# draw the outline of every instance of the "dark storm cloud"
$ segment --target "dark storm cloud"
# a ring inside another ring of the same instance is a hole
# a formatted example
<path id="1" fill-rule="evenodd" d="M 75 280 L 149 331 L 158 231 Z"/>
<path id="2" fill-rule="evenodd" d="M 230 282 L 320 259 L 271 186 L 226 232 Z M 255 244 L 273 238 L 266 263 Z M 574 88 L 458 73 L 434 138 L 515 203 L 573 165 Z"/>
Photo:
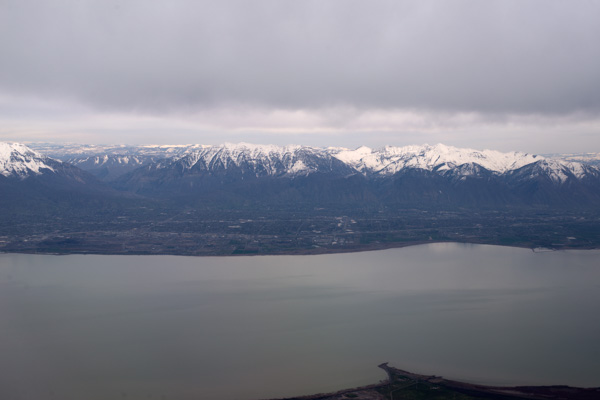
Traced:
<path id="1" fill-rule="evenodd" d="M 577 111 L 597 114 L 600 110 L 600 2 L 582 1 L 366 1 L 77 1 L 0 1 L 0 91 L 12 94 L 68 98 L 102 108 L 120 110 L 168 111 L 229 104 L 282 108 L 315 108 L 344 105 L 362 108 L 406 108 L 493 113 L 569 113 Z"/>

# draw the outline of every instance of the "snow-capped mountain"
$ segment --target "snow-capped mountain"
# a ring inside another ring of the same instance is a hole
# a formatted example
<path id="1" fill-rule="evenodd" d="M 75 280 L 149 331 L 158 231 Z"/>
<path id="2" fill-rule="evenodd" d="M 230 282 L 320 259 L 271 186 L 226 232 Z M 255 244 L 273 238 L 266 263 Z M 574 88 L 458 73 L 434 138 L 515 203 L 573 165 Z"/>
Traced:
<path id="1" fill-rule="evenodd" d="M 444 171 L 453 169 L 466 164 L 472 165 L 476 164 L 490 171 L 501 173 L 516 169 L 541 159 L 543 157 L 518 152 L 502 153 L 497 151 L 487 150 L 482 151 L 470 149 L 464 149 L 438 144 L 433 146 L 428 145 L 399 147 L 387 146 L 381 149 L 375 150 L 363 146 L 355 150 L 343 149 L 330 149 L 329 152 L 342 161 L 364 174 L 392 175 L 406 168 L 424 169 L 430 171 Z M 470 170 L 465 169 L 465 173 L 471 173 Z"/>
<path id="2" fill-rule="evenodd" d="M 185 170 L 189 170 L 213 172 L 238 172 L 243 175 L 252 175 L 256 177 L 267 176 L 291 176 L 306 175 L 318 172 L 326 172 L 331 173 L 337 170 L 344 170 L 347 174 L 354 171 L 345 168 L 343 163 L 323 149 L 311 147 L 294 145 L 288 146 L 262 145 L 256 145 L 245 143 L 235 144 L 227 143 L 219 146 L 206 146 L 188 149 L 183 155 L 161 161 L 156 164 L 156 169 L 175 167 Z"/>
<path id="3" fill-rule="evenodd" d="M 514 176 L 519 176 L 523 179 L 545 178 L 556 184 L 562 184 L 568 181 L 578 181 L 584 179 L 600 178 L 600 170 L 595 167 L 576 162 L 572 162 L 554 159 L 543 159 L 534 163 L 525 166 L 512 172 Z"/>
<path id="4" fill-rule="evenodd" d="M 92 174 L 103 181 L 110 181 L 137 168 L 165 158 L 169 158 L 182 155 L 195 149 L 200 149 L 207 146 L 199 145 L 142 145 L 138 146 L 122 145 L 99 145 L 73 144 L 33 143 L 28 145 L 34 150 L 54 158 L 74 165 Z"/>
<path id="5" fill-rule="evenodd" d="M 160 156 L 144 155 L 131 155 L 109 154 L 86 156 L 78 156 L 70 158 L 66 158 L 65 162 L 72 164 L 92 174 L 102 180 L 109 181 L 117 178 L 122 175 L 142 166 L 147 165 L 162 159 Z"/>
<path id="6" fill-rule="evenodd" d="M 58 161 L 34 151 L 25 145 L 17 143 L 10 143 L 0 142 L 0 176 L 23 179 L 33 175 L 39 175 L 45 172 L 55 172 L 55 168 L 60 165 L 60 161 Z"/>
<path id="7" fill-rule="evenodd" d="M 31 207 L 39 207 L 45 209 L 51 205 L 61 204 L 66 208 L 75 203 L 85 204 L 92 199 L 95 201 L 105 197 L 119 195 L 116 191 L 104 185 L 93 176 L 86 172 L 70 164 L 46 156 L 37 152 L 22 144 L 0 142 L 0 202 L 0 206 L 9 209 L 27 209 Z"/>

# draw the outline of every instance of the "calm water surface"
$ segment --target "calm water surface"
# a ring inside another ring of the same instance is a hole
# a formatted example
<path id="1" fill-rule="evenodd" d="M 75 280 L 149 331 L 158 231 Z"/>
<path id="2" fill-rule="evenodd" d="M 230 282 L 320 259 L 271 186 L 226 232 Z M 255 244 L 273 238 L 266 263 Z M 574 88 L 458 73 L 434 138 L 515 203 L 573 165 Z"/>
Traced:
<path id="1" fill-rule="evenodd" d="M 165 256 L 60 256 L 0 254 L 0 399 L 104 400 L 109 399 L 251 399 L 306 394 L 377 382 L 386 376 L 375 366 L 384 361 L 403 369 L 476 382 L 496 384 L 564 384 L 600 387 L 600 251 L 569 251 L 537 253 L 523 249 L 481 245 L 433 244 L 381 251 L 334 255 L 200 258 Z"/>

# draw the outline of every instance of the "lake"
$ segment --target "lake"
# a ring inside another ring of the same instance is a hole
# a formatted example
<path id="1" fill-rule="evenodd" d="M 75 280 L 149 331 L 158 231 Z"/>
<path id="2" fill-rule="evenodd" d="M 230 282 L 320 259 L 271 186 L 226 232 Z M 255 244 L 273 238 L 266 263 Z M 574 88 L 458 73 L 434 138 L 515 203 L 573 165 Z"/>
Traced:
<path id="1" fill-rule="evenodd" d="M 375 366 L 383 362 L 409 371 L 486 384 L 566 384 L 580 386 L 600 386 L 600 250 L 537 252 L 525 249 L 494 246 L 439 243 L 370 252 L 301 256 L 218 257 L 54 255 L 0 254 L 0 399 L 90 399 L 187 399 L 237 400 L 302 395 L 379 382 L 387 376 Z"/>

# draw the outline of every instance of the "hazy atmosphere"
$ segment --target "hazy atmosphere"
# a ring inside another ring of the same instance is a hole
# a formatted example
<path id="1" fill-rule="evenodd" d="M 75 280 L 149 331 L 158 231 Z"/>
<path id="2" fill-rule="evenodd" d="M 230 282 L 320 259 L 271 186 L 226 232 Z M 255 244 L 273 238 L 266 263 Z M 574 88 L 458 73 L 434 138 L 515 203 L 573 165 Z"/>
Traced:
<path id="1" fill-rule="evenodd" d="M 0 9 L 0 141 L 154 144 L 244 142 L 345 147 L 444 143 L 455 146 L 540 153 L 600 151 L 600 1 L 302 1 L 54 1 L 50 2 L 1 0 Z"/>

